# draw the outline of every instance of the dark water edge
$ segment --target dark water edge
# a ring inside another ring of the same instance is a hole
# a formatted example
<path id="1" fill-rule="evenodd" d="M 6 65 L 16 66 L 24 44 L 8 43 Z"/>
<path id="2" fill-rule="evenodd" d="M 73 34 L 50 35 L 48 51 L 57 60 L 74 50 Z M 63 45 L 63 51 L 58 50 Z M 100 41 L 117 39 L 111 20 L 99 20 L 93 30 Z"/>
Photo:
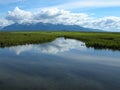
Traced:
<path id="1" fill-rule="evenodd" d="M 40 44 L 15 46 L 12 47 L 0 48 L 0 90 L 119 90 L 120 88 L 120 58 L 120 52 L 118 51 L 106 50 L 96 50 L 92 48 L 86 48 L 86 44 L 77 40 L 71 39 L 57 38 L 57 39 L 53 41 L 48 43 Z"/>

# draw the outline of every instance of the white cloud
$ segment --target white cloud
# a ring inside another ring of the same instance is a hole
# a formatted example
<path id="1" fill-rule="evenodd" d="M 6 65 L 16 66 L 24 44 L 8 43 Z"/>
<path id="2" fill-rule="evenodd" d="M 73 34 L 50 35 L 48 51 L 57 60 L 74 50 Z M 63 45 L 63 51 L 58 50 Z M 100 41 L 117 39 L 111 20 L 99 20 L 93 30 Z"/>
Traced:
<path id="1" fill-rule="evenodd" d="M 33 16 L 35 16 L 35 21 L 36 19 L 39 23 L 40 21 L 43 22 L 47 23 L 60 24 L 75 25 L 80 25 L 84 23 L 85 21 L 90 19 L 91 18 L 87 16 L 89 15 L 82 13 L 72 13 L 68 11 L 62 10 L 60 10 L 56 8 L 48 8 L 50 9 L 47 8 L 45 9 L 43 9 L 38 12 L 40 13 L 35 13 L 37 14 Z"/>
<path id="2" fill-rule="evenodd" d="M 76 1 L 62 4 L 56 6 L 52 6 L 54 7 L 62 9 L 71 9 L 84 8 L 96 8 L 109 7 L 113 7 L 120 6 L 120 0 L 74 0 Z"/>
<path id="3" fill-rule="evenodd" d="M 101 18 L 94 20 L 91 21 L 86 24 L 85 27 L 93 28 L 106 30 L 107 31 L 111 31 L 120 32 L 120 17 L 116 17 L 112 16 L 111 17 L 107 17 Z"/>
<path id="4" fill-rule="evenodd" d="M 12 21 L 16 23 L 27 23 L 31 22 L 32 18 L 33 17 L 31 12 L 26 11 L 22 10 L 17 7 L 12 11 L 8 11 L 8 13 L 6 17 L 6 19 Z"/>
<path id="5" fill-rule="evenodd" d="M 0 21 L 0 26 L 4 26 L 3 27 L 11 24 L 11 22 L 14 23 L 18 23 L 27 24 L 31 23 L 31 24 L 40 22 L 47 23 L 57 24 L 72 25 L 77 25 L 89 28 L 100 29 L 108 31 L 116 31 L 120 32 L 120 17 L 116 17 L 112 16 L 100 18 L 95 18 L 95 16 L 93 16 L 83 13 L 73 13 L 69 11 L 61 10 L 60 10 L 56 8 L 47 8 L 41 9 L 37 12 L 31 12 L 19 9 L 17 6 L 13 11 L 9 11 L 8 14 L 7 14 L 5 19 L 1 20 Z"/>
<path id="6" fill-rule="evenodd" d="M 13 23 L 13 22 L 6 19 L 0 19 L 0 27 L 4 27 L 9 25 Z"/>

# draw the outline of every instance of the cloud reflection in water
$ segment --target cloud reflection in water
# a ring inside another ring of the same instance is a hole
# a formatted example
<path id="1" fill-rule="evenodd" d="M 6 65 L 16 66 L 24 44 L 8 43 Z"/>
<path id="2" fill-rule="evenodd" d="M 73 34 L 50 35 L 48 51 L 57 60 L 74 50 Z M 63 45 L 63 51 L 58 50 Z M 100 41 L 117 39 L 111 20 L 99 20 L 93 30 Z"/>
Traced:
<path id="1" fill-rule="evenodd" d="M 58 38 L 57 39 L 49 43 L 35 45 L 29 44 L 31 45 L 26 45 L 18 46 L 10 47 L 9 49 L 14 52 L 18 55 L 19 55 L 24 52 L 29 51 L 40 53 L 54 54 L 67 51 L 74 49 L 85 50 L 86 48 L 85 43 L 82 42 L 77 40 L 72 39 Z"/>

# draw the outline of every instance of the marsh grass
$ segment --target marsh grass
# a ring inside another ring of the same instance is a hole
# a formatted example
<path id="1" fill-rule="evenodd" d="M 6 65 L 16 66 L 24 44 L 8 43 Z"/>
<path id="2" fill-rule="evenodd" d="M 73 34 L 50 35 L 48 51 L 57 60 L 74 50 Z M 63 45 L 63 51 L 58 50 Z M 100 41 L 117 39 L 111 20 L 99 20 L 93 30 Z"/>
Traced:
<path id="1" fill-rule="evenodd" d="M 93 47 L 97 49 L 104 48 L 102 49 L 107 49 L 120 50 L 120 33 L 97 33 L 93 32 L 95 33 L 89 32 L 0 32 L 0 47 L 6 47 L 16 45 L 33 44 L 43 43 L 52 41 L 56 39 L 58 37 L 62 37 L 75 39 L 85 42 L 87 47 Z"/>

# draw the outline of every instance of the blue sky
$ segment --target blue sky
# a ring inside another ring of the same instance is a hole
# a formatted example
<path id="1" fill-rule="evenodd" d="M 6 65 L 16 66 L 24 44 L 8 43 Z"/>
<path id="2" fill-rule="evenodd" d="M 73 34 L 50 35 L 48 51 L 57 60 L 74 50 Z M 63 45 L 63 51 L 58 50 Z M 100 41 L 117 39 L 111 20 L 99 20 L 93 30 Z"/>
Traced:
<path id="1" fill-rule="evenodd" d="M 78 25 L 89 28 L 100 29 L 110 31 L 119 31 L 120 33 L 120 0 L 0 0 L 0 28 L 3 27 L 16 23 L 37 23 L 39 22 L 57 24 Z"/>
<path id="2" fill-rule="evenodd" d="M 89 4 L 87 8 L 87 5 L 82 7 L 81 6 L 80 8 L 81 4 L 88 4 L 90 0 L 50 0 L 52 1 L 48 0 L 0 0 L 0 16 L 4 16 L 8 11 L 13 10 L 16 6 L 20 8 L 25 10 L 29 10 L 31 11 L 39 8 L 52 7 L 58 7 L 58 9 L 60 5 L 65 5 L 59 8 L 61 9 L 68 10 L 72 12 L 76 12 L 80 13 L 81 12 L 83 13 L 94 14 L 98 17 L 111 16 L 120 16 L 120 8 L 119 4 L 108 5 L 111 1 L 120 3 L 120 1 L 118 0 L 91 0 L 91 2 L 95 1 L 94 2 L 98 1 L 99 4 L 99 1 L 105 3 L 106 5 L 106 7 L 101 5 L 102 6 L 95 7 L 97 6 L 92 5 L 94 6 L 90 7 L 89 8 Z M 75 3 L 76 2 L 84 2 L 82 3 L 77 5 L 68 5 L 68 6 L 67 8 L 67 4 Z M 84 3 L 85 2 L 87 3 Z"/>

